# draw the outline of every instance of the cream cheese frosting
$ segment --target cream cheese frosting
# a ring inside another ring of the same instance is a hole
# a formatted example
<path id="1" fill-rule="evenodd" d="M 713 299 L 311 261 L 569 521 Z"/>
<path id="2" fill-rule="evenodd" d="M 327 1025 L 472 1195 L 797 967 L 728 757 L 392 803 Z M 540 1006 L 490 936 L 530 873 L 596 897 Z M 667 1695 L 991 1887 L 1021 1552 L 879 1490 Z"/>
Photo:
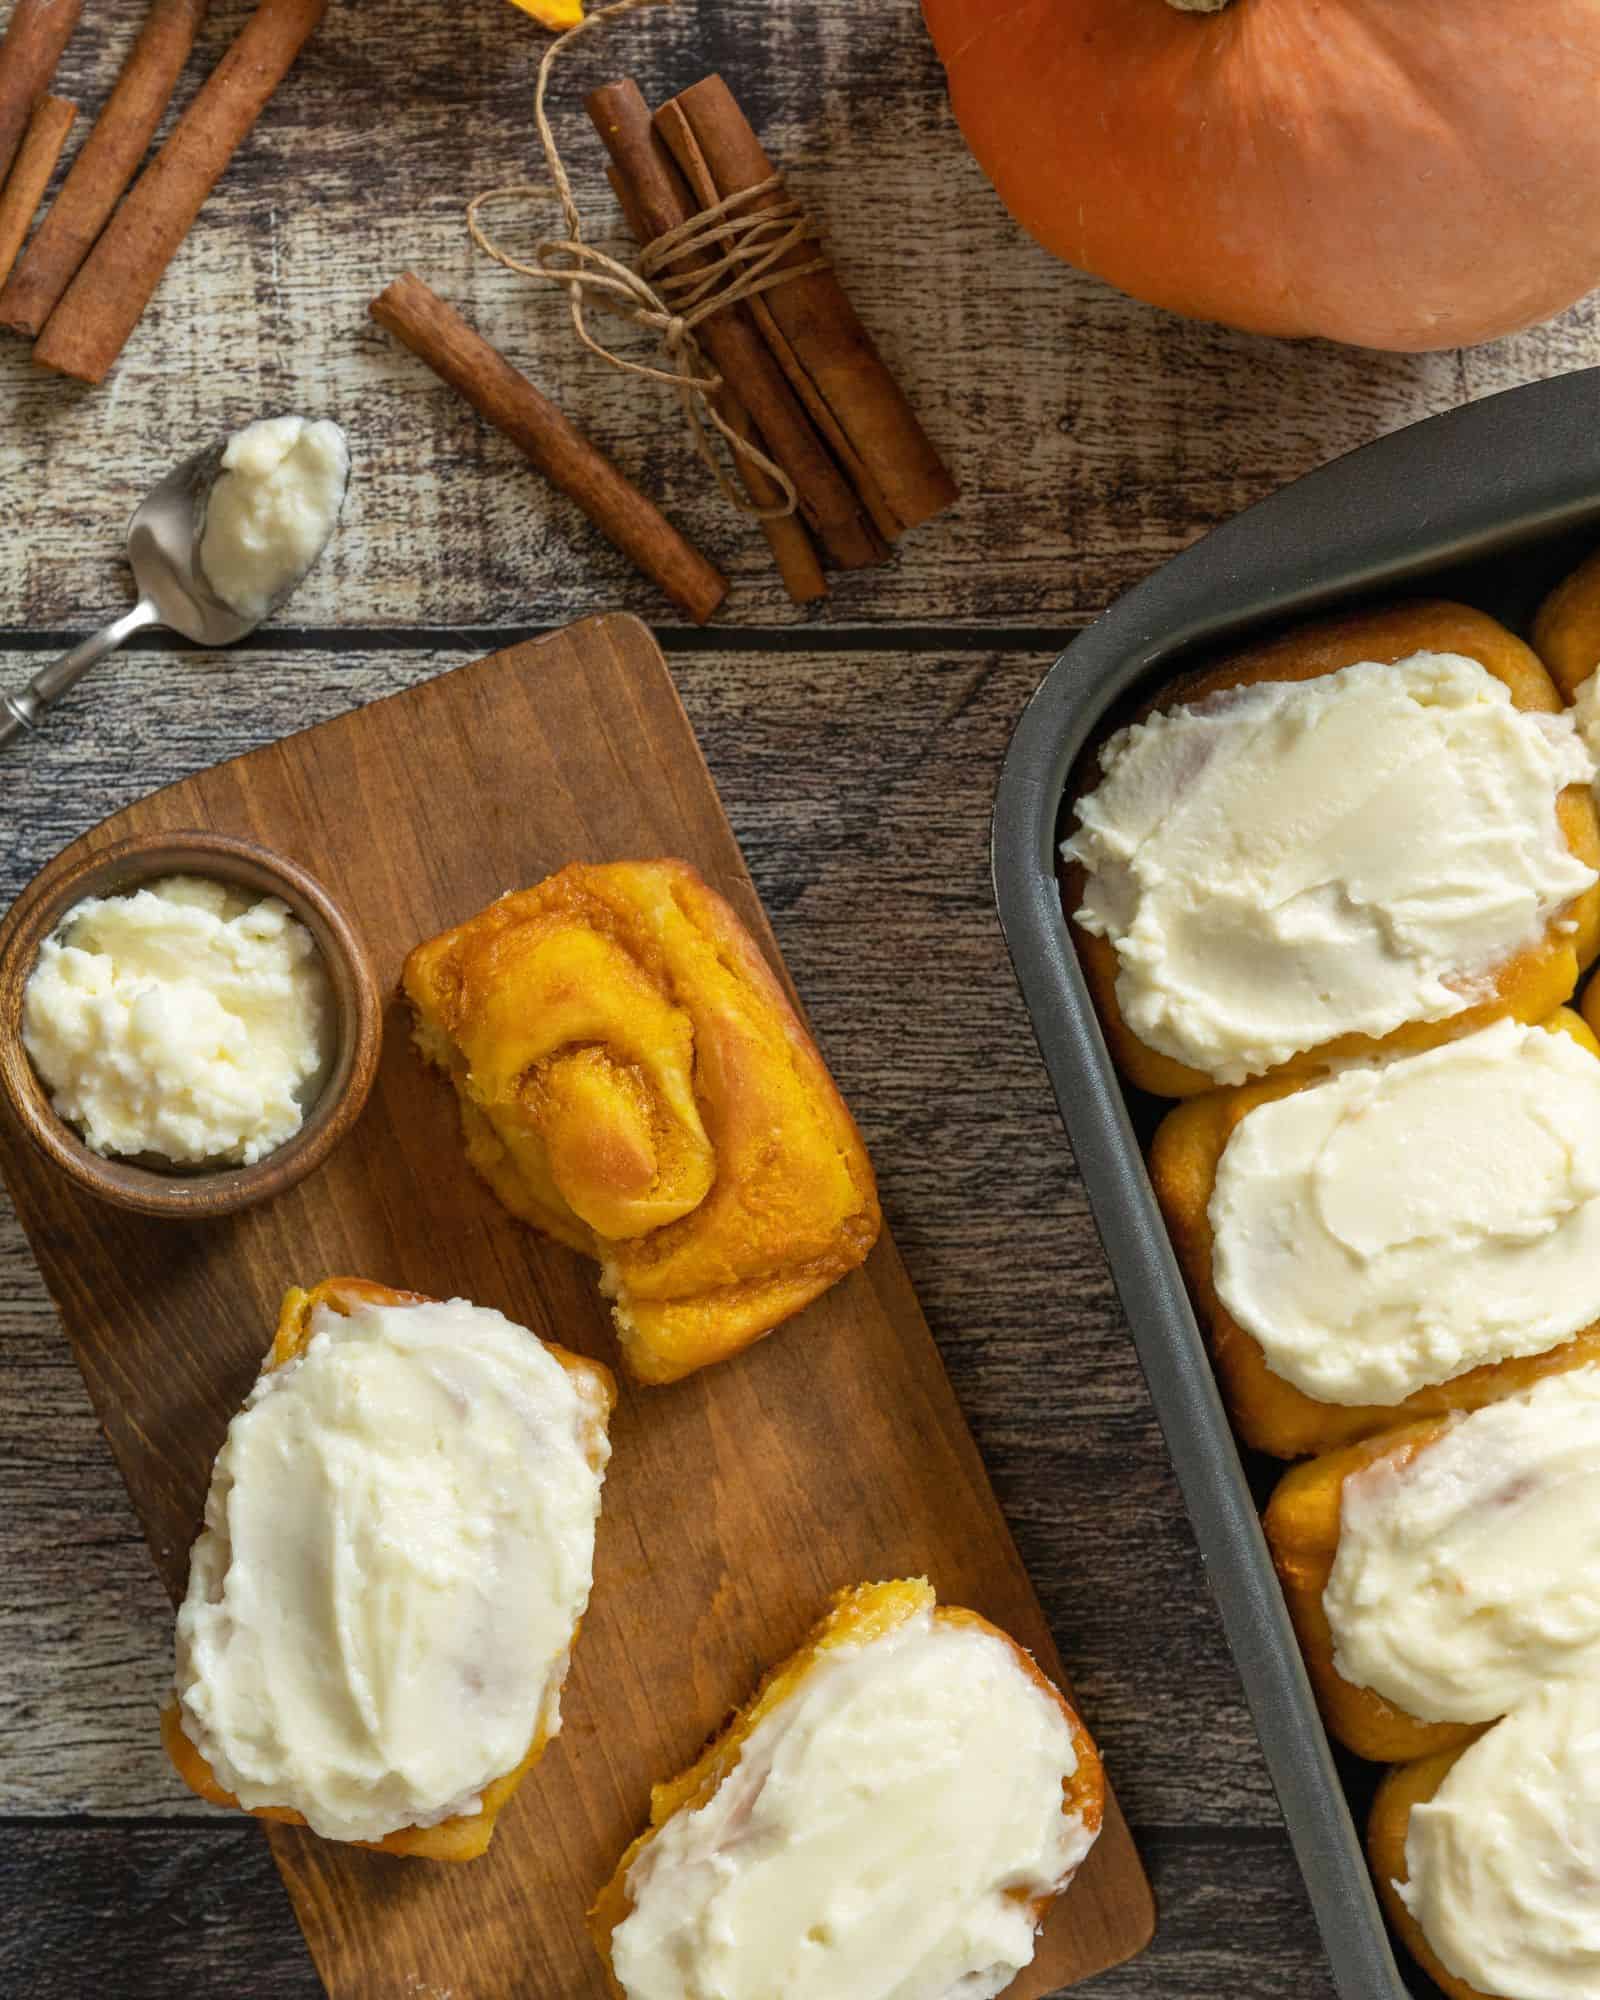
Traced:
<path id="1" fill-rule="evenodd" d="M 1600 1061 L 1566 1034 L 1505 1021 L 1422 1054 L 1354 1066 L 1249 1111 L 1234 1129 L 1220 1160 L 1209 1206 L 1215 1289 L 1228 1311 L 1258 1342 L 1273 1373 L 1325 1404 L 1390 1405 L 1479 1365 L 1545 1351 L 1600 1318 Z"/>
<path id="2" fill-rule="evenodd" d="M 1364 662 L 1308 681 L 1254 684 L 1161 712 L 1112 736 L 1101 752 L 1101 781 L 1077 803 L 1078 827 L 1062 851 L 1086 871 L 1077 923 L 1115 946 L 1119 1011 L 1143 1043 L 1224 1083 L 1237 1083 L 1349 1032 L 1381 1037 L 1405 1023 L 1445 1020 L 1470 1006 L 1487 976 L 1531 943 L 1597 875 L 1569 851 L 1554 809 L 1564 786 L 1594 780 L 1596 765 L 1567 715 L 1533 715 L 1516 709 L 1506 686 L 1475 660 L 1423 651 L 1391 665 Z"/>
<path id="3" fill-rule="evenodd" d="M 1408 1460 L 1382 1459 L 1343 1482 L 1339 1544 L 1324 1599 L 1339 1673 L 1425 1721 L 1479 1722 L 1502 1715 L 1558 1679 L 1600 1672 L 1600 1368 L 1587 1366 L 1541 1381 L 1525 1392 L 1471 1414 Z"/>
<path id="4" fill-rule="evenodd" d="M 936 1619 L 927 1607 L 882 1638 L 819 1655 L 791 1693 L 754 1726 L 733 1769 L 706 1804 L 668 1819 L 628 1872 L 629 1914 L 612 1935 L 613 1968 L 631 2000 L 991 2000 L 1032 1960 L 1036 1931 L 1030 1903 L 1061 1888 L 1093 1845 L 1082 1819 L 1063 1811 L 1063 1784 L 1078 1768 L 1072 1731 L 1061 1709 L 993 1632 Z"/>
<path id="5" fill-rule="evenodd" d="M 184 1731 L 244 1807 L 290 1806 L 326 1837 L 364 1841 L 478 1810 L 484 1785 L 518 1766 L 538 1734 L 555 1734 L 570 1644 L 588 1598 L 606 1448 L 604 1398 L 593 1377 L 568 1372 L 535 1336 L 495 1311 L 460 1301 L 360 1307 L 345 1317 L 319 1306 L 305 1354 L 260 1378 L 218 1455 L 177 1627 L 175 1687 Z"/>
<path id="6" fill-rule="evenodd" d="M 80 901 L 41 948 L 23 995 L 23 1040 L 58 1115 L 79 1129 L 92 1151 L 127 1156 L 152 1152 L 176 1163 L 255 1163 L 296 1133 L 328 1060 L 332 1009 L 327 974 L 311 934 L 282 901 L 206 878 L 175 875 L 125 894 Z"/>
<path id="7" fill-rule="evenodd" d="M 1446 1969 L 1481 1991 L 1511 2000 L 1593 2000 L 1600 1987 L 1600 1678 L 1592 1677 L 1554 1685 L 1499 1722 L 1460 1756 L 1431 1800 L 1412 1807 L 1405 1852 L 1408 1881 L 1395 1886 Z"/>
<path id="8" fill-rule="evenodd" d="M 306 575 L 331 538 L 344 502 L 351 464 L 344 432 L 333 422 L 288 415 L 256 421 L 232 435 L 224 448 L 219 476 L 209 495 L 200 552 L 200 567 L 217 598 L 242 617 L 260 621 Z"/>
<path id="9" fill-rule="evenodd" d="M 1591 673 L 1580 685 L 1574 695 L 1570 712 L 1578 735 L 1600 766 L 1600 673 Z M 1600 791 L 1600 777 L 1596 777 L 1596 787 Z"/>

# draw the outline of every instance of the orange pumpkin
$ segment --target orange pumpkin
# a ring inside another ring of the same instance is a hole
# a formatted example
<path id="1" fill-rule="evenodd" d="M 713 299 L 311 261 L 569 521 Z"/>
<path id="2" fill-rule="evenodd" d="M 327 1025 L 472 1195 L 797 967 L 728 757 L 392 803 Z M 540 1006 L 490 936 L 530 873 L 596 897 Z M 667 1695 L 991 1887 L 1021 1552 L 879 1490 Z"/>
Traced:
<path id="1" fill-rule="evenodd" d="M 555 31 L 565 31 L 580 24 L 584 17 L 582 0 L 512 0 L 515 4 L 543 25 Z"/>
<path id="2" fill-rule="evenodd" d="M 953 108 L 969 143 L 1015 217 L 1051 251 L 1142 299 L 1184 314 L 1278 335 L 1316 335 L 1375 348 L 1422 350 L 1481 342 L 1552 316 L 1600 281 L 1600 0 L 922 0 L 926 20 L 948 70 Z"/>

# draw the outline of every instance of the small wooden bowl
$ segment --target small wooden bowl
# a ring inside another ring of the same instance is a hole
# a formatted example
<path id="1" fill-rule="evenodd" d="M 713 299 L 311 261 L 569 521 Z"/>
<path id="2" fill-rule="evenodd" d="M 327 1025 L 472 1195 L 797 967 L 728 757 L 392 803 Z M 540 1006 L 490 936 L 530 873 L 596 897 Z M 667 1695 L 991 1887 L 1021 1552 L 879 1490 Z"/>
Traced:
<path id="1" fill-rule="evenodd" d="M 50 863 L 22 895 L 0 929 L 0 1093 L 30 1141 L 87 1192 L 120 1207 L 157 1217 L 196 1221 L 228 1214 L 283 1193 L 318 1166 L 351 1129 L 373 1087 L 381 1044 L 383 1006 L 365 949 L 349 920 L 316 881 L 298 866 L 249 841 L 200 830 L 131 837 L 94 854 Z M 252 1166 L 163 1170 L 94 1153 L 54 1110 L 24 1047 L 21 1028 L 24 990 L 42 945 L 76 904 L 88 898 L 115 895 L 171 874 L 201 876 L 281 899 L 313 934 L 329 978 L 334 1020 L 334 1046 L 326 1078 L 297 1133 Z"/>

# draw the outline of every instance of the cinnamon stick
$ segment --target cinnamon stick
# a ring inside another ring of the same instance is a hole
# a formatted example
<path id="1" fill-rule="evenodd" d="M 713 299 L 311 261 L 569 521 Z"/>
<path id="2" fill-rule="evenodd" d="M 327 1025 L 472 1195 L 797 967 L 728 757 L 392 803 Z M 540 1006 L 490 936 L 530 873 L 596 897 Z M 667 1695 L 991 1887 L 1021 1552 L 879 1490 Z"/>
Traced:
<path id="1" fill-rule="evenodd" d="M 749 413 L 771 458 L 788 474 L 824 546 L 842 567 L 858 567 L 881 559 L 884 550 L 851 487 L 827 451 L 753 322 L 739 306 L 710 315 L 697 329 L 697 336 L 728 388 Z M 632 80 L 605 85 L 586 100 L 589 115 L 630 192 L 629 208 L 654 242 L 694 216 L 694 200 L 652 124 L 649 108 Z M 673 266 L 675 272 L 706 268 L 709 258 L 685 259 Z"/>
<path id="2" fill-rule="evenodd" d="M 758 318 L 774 324 L 780 357 L 809 381 L 847 439 L 850 450 L 904 527 L 916 526 L 951 505 L 959 491 L 831 269 L 796 277 L 755 300 Z M 774 176 L 776 169 L 722 77 L 712 76 L 673 99 L 658 117 L 664 139 L 676 155 L 686 132 L 709 170 L 716 201 L 755 187 Z M 801 243 L 785 254 L 777 268 L 797 268 L 815 260 L 812 246 Z M 751 200 L 748 213 L 776 207 L 785 199 L 781 187 Z"/>
<path id="3" fill-rule="evenodd" d="M 259 0 L 256 9 L 102 233 L 46 323 L 33 352 L 39 364 L 89 383 L 101 383 L 121 352 L 165 272 L 216 183 L 327 10 L 329 0 Z"/>
<path id="4" fill-rule="evenodd" d="M 0 195 L 0 284 L 10 271 L 45 192 L 78 109 L 70 102 L 47 94 L 37 106 Z"/>
<path id="5" fill-rule="evenodd" d="M 210 0 L 152 0 L 145 22 L 112 92 L 28 249 L 0 292 L 0 326 L 32 337 L 38 334 L 89 251 L 139 167 L 209 9 Z"/>
<path id="6" fill-rule="evenodd" d="M 515 445 L 545 477 L 574 499 L 591 521 L 697 623 L 705 623 L 726 595 L 727 582 L 585 435 L 576 429 L 549 400 L 420 279 L 408 271 L 370 303 L 370 317 L 394 335 Z"/>
<path id="7" fill-rule="evenodd" d="M 796 512 L 781 515 L 765 513 L 758 518 L 787 592 L 793 603 L 803 604 L 821 599 L 827 592 L 825 577 L 805 525 Z M 771 509 L 779 506 L 786 497 L 760 466 L 738 452 L 732 454 L 746 491 L 756 508 Z M 743 405 L 724 387 L 715 400 L 720 418 L 742 439 L 758 442 L 753 423 Z M 642 242 L 648 233 L 634 202 L 631 189 L 614 164 L 607 169 L 608 178 L 631 231 Z"/>
<path id="8" fill-rule="evenodd" d="M 751 315 L 805 409 L 857 491 L 872 522 L 887 544 L 903 533 L 903 525 L 772 316 L 765 294 L 748 300 Z M 683 112 L 673 100 L 655 113 L 655 126 L 681 170 L 702 210 L 711 210 L 722 201 L 715 179 Z"/>
<path id="9" fill-rule="evenodd" d="M 83 0 L 16 0 L 0 49 L 0 182 L 4 181 L 16 157 L 34 110 L 46 93 L 62 53 L 82 12 Z"/>
<path id="10" fill-rule="evenodd" d="M 828 594 L 825 575 L 805 525 L 797 511 L 786 514 L 764 513 L 758 517 L 788 597 L 797 605 L 816 601 Z M 734 453 L 742 482 L 754 506 L 770 510 L 783 504 L 786 496 L 762 468 L 739 453 Z M 718 411 L 731 430 L 747 442 L 761 443 L 748 411 L 724 390 L 716 399 Z"/>

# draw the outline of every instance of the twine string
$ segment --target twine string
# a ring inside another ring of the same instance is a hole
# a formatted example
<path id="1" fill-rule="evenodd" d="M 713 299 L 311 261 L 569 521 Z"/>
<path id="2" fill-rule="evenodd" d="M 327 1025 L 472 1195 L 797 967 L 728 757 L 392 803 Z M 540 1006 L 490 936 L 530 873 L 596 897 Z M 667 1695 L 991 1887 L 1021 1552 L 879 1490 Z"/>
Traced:
<path id="1" fill-rule="evenodd" d="M 656 383 L 676 394 L 699 456 L 730 505 L 758 519 L 780 518 L 796 512 L 798 496 L 790 475 L 718 408 L 730 387 L 708 362 L 695 331 L 708 318 L 801 276 L 829 268 L 820 253 L 803 265 L 783 268 L 783 261 L 818 233 L 777 175 L 728 197 L 647 245 L 635 270 L 588 240 L 567 169 L 556 141 L 546 102 L 556 61 L 583 35 L 618 17 L 675 0 L 611 0 L 551 43 L 540 62 L 535 95 L 536 128 L 566 233 L 536 241 L 529 261 L 507 251 L 490 232 L 482 213 L 492 204 L 548 197 L 548 190 L 528 182 L 497 187 L 478 194 L 467 206 L 468 231 L 478 248 L 509 271 L 565 289 L 574 331 L 583 348 L 617 371 Z M 665 366 L 620 354 L 590 331 L 589 308 L 610 312 L 654 334 Z M 711 441 L 713 428 L 733 454 L 772 483 L 783 498 L 776 506 L 759 505 L 736 487 Z"/>

